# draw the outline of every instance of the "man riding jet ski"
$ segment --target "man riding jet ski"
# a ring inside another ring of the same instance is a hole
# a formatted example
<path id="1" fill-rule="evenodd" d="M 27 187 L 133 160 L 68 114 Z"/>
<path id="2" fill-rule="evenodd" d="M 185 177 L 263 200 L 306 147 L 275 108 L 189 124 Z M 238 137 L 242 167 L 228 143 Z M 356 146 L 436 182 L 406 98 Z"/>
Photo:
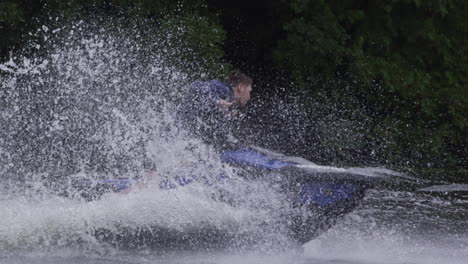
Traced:
<path id="1" fill-rule="evenodd" d="M 276 191 L 283 194 L 291 209 L 282 220 L 288 223 L 290 237 L 299 244 L 306 243 L 334 225 L 339 218 L 355 209 L 363 198 L 367 189 L 401 183 L 414 182 L 414 179 L 390 170 L 374 168 L 339 168 L 317 165 L 302 158 L 288 156 L 254 146 L 237 146 L 240 144 L 226 144 L 226 137 L 229 133 L 228 122 L 238 114 L 238 107 L 244 106 L 250 98 L 252 79 L 241 73 L 236 71 L 231 73 L 225 82 L 218 80 L 193 83 L 184 104 L 180 107 L 178 115 L 184 126 L 208 143 L 217 145 L 223 162 L 239 168 L 238 174 L 247 180 L 260 180 L 269 184 Z M 181 237 L 187 238 L 186 242 L 190 242 L 191 234 L 183 234 L 160 227 L 146 231 L 140 230 L 136 233 L 128 232 L 119 235 L 117 240 L 120 244 L 139 245 L 138 241 L 144 244 L 164 244 L 172 238 L 179 243 Z M 107 191 L 124 192 L 139 184 L 137 180 L 109 179 L 96 182 L 90 181 L 81 181 L 77 186 L 87 198 L 94 199 L 100 195 L 88 195 L 93 192 L 100 194 Z M 178 189 L 195 182 L 208 184 L 195 175 L 181 175 L 176 178 L 160 182 L 159 189 Z M 212 241 L 219 245 L 221 237 L 227 239 L 224 234 L 214 234 L 202 230 L 195 236 L 202 237 L 203 242 Z M 96 235 L 100 237 L 111 237 L 115 240 L 115 235 L 105 230 L 97 230 Z M 232 203 L 228 193 L 223 195 L 226 203 Z M 212 175 L 222 179 L 224 175 Z M 195 239 L 194 244 L 201 242 Z"/>
<path id="2" fill-rule="evenodd" d="M 206 143 L 222 149 L 231 136 L 231 131 L 233 123 L 239 118 L 241 108 L 245 107 L 250 99 L 250 94 L 252 90 L 252 79 L 246 75 L 238 71 L 232 71 L 224 81 L 216 79 L 205 81 L 196 81 L 190 85 L 186 96 L 181 104 L 177 113 L 180 125 L 185 129 L 189 131 L 195 136 L 201 139 Z"/>

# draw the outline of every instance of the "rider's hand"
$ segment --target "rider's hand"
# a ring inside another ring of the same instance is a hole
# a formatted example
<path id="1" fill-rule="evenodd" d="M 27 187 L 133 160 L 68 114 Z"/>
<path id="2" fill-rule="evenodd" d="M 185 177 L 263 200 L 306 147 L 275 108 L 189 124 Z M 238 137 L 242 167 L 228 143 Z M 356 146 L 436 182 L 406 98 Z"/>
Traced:
<path id="1" fill-rule="evenodd" d="M 226 109 L 233 105 L 233 103 L 227 101 L 222 99 L 221 99 L 217 101 L 218 105 L 225 109 Z"/>

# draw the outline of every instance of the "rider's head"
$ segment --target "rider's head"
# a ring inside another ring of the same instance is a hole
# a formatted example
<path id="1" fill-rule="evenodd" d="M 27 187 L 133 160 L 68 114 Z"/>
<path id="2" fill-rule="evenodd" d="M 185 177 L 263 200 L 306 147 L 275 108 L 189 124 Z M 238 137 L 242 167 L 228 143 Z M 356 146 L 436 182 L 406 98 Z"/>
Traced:
<path id="1" fill-rule="evenodd" d="M 236 103 L 243 106 L 244 105 L 250 100 L 250 93 L 252 89 L 251 84 L 252 86 L 252 79 L 239 71 L 233 71 L 227 76 L 226 80 L 226 84 L 227 82 L 233 89 L 234 95 L 234 99 L 235 103 Z"/>

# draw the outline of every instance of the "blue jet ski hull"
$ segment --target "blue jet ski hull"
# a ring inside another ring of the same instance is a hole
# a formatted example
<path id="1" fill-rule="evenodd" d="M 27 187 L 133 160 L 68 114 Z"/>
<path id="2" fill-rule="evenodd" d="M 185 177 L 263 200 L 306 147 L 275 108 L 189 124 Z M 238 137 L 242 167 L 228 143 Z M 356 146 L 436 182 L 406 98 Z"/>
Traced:
<path id="1" fill-rule="evenodd" d="M 231 165 L 241 167 L 246 179 L 255 178 L 270 182 L 274 185 L 279 186 L 279 190 L 287 195 L 290 205 L 296 213 L 285 217 L 284 221 L 288 221 L 290 229 L 290 237 L 298 243 L 303 244 L 313 239 L 334 225 L 341 217 L 354 210 L 361 202 L 367 189 L 374 187 L 373 182 L 379 182 L 376 178 L 350 171 L 336 170 L 337 168 L 322 167 L 300 158 L 288 157 L 281 154 L 253 147 L 246 147 L 236 150 L 228 150 L 221 154 L 222 161 Z M 183 242 L 193 245 L 199 245 L 201 240 L 204 245 L 211 244 L 219 246 L 225 244 L 220 241 L 233 241 L 240 238 L 227 235 L 220 230 L 194 230 L 190 232 L 181 233 L 176 230 L 166 230 L 160 227 L 149 228 L 151 229 L 127 230 L 118 233 L 114 233 L 107 230 L 95 230 L 95 236 L 100 238 L 104 241 L 132 248 L 151 245 L 158 247 L 171 241 L 177 241 L 177 245 Z M 111 191 L 120 192 L 131 187 L 138 180 L 118 179 L 107 179 L 96 182 L 80 181 L 80 187 L 83 191 L 83 196 L 91 200 L 98 198 L 100 194 Z M 189 184 L 198 179 L 179 177 L 170 182 L 160 184 L 160 189 L 175 189 Z"/>

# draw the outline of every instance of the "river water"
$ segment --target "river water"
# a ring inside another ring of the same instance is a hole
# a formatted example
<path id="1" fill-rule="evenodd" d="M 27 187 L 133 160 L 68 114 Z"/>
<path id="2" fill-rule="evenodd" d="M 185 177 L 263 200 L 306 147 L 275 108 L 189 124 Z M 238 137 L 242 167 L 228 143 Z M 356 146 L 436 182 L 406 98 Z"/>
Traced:
<path id="1" fill-rule="evenodd" d="M 37 34 L 42 41 L 30 44 L 33 55 L 14 54 L 8 62 L 0 64 L 1 97 L 0 153 L 1 157 L 0 216 L 0 263 L 296 263 L 468 263 L 468 199 L 465 188 L 455 193 L 438 194 L 401 190 L 369 190 L 361 206 L 338 222 L 335 226 L 301 247 L 293 245 L 286 234 L 283 216 L 288 213 L 282 197 L 260 181 L 246 181 L 232 168 L 221 162 L 215 149 L 193 137 L 175 124 L 174 111 L 185 85 L 192 79 L 167 56 L 177 56 L 177 52 L 167 53 L 168 45 L 157 36 L 153 41 L 139 40 L 140 35 L 126 31 L 115 31 L 80 21 L 70 26 L 53 29 L 44 26 Z M 177 244 L 132 249 L 103 241 L 94 231 L 102 229 L 121 232 L 121 228 L 140 228 L 154 225 L 168 227 L 183 234 L 189 230 L 216 230 L 238 237 L 223 245 L 204 245 L 202 240 L 194 250 Z M 74 180 L 113 178 L 143 178 L 148 181 L 128 193 L 108 193 L 96 200 L 86 201 L 72 186 Z M 205 182 L 174 190 L 160 190 L 161 180 L 194 174 Z M 226 203 L 219 199 L 219 195 L 227 192 L 233 194 L 234 202 Z M 221 174 L 232 180 L 229 186 L 211 176 Z"/>
<path id="2" fill-rule="evenodd" d="M 456 198 L 439 198 L 419 193 L 388 191 L 369 191 L 361 207 L 348 215 L 333 228 L 303 246 L 303 251 L 296 249 L 283 249 L 270 245 L 255 249 L 201 250 L 193 251 L 177 248 L 162 252 L 156 249 L 128 250 L 108 249 L 102 252 L 95 252 L 74 247 L 56 248 L 39 245 L 25 250 L 10 252 L 3 247 L 0 263 L 170 263 L 311 263 L 455 263 L 465 263 L 468 259 L 468 220 L 467 200 Z M 39 225 L 43 219 L 29 219 L 29 226 L 24 229 L 34 229 L 34 224 Z M 43 232 L 54 232 L 44 222 Z M 14 234 L 30 236 L 29 239 L 35 239 L 35 234 Z M 64 229 L 59 232 L 73 232 Z M 57 206 L 52 203 L 46 206 Z M 67 218 L 63 215 L 56 218 Z M 2 206 L 2 213 L 6 210 Z"/>

